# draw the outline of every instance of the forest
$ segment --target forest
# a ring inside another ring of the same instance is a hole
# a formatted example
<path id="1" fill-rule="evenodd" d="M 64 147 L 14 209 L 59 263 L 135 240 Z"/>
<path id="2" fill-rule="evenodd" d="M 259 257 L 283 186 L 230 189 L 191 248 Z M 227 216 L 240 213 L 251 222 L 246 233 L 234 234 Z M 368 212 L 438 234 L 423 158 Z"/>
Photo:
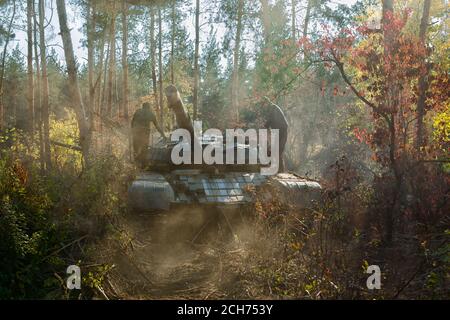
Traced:
<path id="1" fill-rule="evenodd" d="M 450 8 L 448 0 L 27 0 L 0 0 L 0 299 L 449 299 L 450 295 L 450 39 Z M 262 107 L 268 100 L 282 109 L 289 128 L 283 158 L 286 173 L 321 185 L 320 198 L 301 210 L 277 193 L 249 185 L 245 190 L 252 200 L 229 221 L 226 214 L 218 214 L 216 220 L 200 220 L 187 240 L 179 238 L 200 209 L 187 204 L 160 225 L 150 215 L 130 210 L 129 188 L 143 170 L 136 162 L 132 118 L 146 104 L 155 119 L 145 143 L 153 147 L 177 127 L 178 114 L 173 111 L 165 88 L 175 84 L 190 119 L 203 122 L 203 128 L 262 128 Z M 75 265 L 81 270 L 81 286 L 75 289 L 67 287 L 68 267 Z M 367 267 L 375 265 L 381 270 L 381 287 L 369 289 Z M 170 236 L 167 226 L 177 228 Z"/>

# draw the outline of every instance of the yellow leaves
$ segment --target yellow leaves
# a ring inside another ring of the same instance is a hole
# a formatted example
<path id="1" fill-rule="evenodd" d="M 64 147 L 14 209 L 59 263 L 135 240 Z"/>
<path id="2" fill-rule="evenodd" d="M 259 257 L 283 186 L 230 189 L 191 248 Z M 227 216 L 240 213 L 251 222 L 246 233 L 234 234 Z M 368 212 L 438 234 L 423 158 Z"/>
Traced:
<path id="1" fill-rule="evenodd" d="M 440 0 L 436 1 L 432 1 L 431 3 L 430 12 L 430 16 L 432 17 L 441 15 L 442 13 L 447 11 L 448 9 L 448 5 L 445 0 Z"/>
<path id="2" fill-rule="evenodd" d="M 303 248 L 304 244 L 299 242 L 293 242 L 295 243 L 291 243 L 291 248 L 295 251 L 299 251 Z"/>
<path id="3" fill-rule="evenodd" d="M 450 40 L 447 35 L 447 37 L 439 39 L 436 39 L 433 43 L 433 48 L 432 55 L 435 61 L 440 65 L 443 70 L 449 70 L 450 68 Z"/>
<path id="4" fill-rule="evenodd" d="M 78 127 L 75 114 L 71 109 L 67 118 L 61 120 L 51 119 L 50 126 L 50 140 L 55 141 L 69 145 L 75 146 L 79 145 L 78 140 Z M 70 163 L 71 164 L 75 163 L 81 169 L 81 161 L 82 163 L 81 153 L 70 149 L 57 146 L 52 147 L 58 152 L 52 152 L 53 161 L 59 166 L 63 166 Z"/>
<path id="5" fill-rule="evenodd" d="M 446 143 L 450 142 L 450 106 L 447 106 L 445 110 L 443 112 L 439 113 L 436 114 L 433 120 L 433 138 L 439 143 Z"/>
<path id="6" fill-rule="evenodd" d="M 364 272 L 366 271 L 369 266 L 369 264 L 367 260 L 363 260 L 362 268 Z"/>

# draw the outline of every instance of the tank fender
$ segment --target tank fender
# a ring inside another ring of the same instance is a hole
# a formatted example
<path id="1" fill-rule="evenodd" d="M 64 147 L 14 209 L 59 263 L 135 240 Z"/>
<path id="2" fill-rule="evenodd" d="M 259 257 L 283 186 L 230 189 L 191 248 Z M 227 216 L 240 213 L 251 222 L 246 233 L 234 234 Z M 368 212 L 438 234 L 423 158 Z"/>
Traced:
<path id="1" fill-rule="evenodd" d="M 135 180 L 131 184 L 128 189 L 128 197 L 130 206 L 135 210 L 146 211 L 169 210 L 171 203 L 173 203 L 175 199 L 175 194 L 173 189 L 163 175 L 156 173 L 145 173 L 143 174 L 139 174 Z"/>

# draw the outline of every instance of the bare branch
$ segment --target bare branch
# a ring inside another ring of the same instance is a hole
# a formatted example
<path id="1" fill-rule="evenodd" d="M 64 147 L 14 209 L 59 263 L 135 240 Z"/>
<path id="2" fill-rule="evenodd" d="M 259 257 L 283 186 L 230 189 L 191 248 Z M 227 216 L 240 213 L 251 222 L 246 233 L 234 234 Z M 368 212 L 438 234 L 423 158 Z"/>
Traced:
<path id="1" fill-rule="evenodd" d="M 50 143 L 57 146 L 65 148 L 76 151 L 82 151 L 82 148 L 79 146 L 66 144 L 58 141 L 52 140 L 50 140 Z"/>

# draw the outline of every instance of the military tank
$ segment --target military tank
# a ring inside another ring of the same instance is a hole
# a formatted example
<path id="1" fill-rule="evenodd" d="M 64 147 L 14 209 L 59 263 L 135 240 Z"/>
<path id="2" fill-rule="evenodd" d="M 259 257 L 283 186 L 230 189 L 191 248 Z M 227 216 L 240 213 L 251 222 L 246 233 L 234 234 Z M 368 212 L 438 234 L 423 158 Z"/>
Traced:
<path id="1" fill-rule="evenodd" d="M 319 182 L 303 178 L 293 173 L 280 173 L 270 176 L 260 174 L 261 164 L 251 165 L 248 160 L 251 148 L 249 144 L 235 144 L 235 157 L 239 149 L 245 153 L 245 164 L 202 165 L 188 164 L 174 165 L 171 160 L 171 152 L 176 143 L 161 141 L 149 148 L 143 159 L 143 168 L 129 187 L 128 192 L 129 205 L 133 211 L 141 212 L 149 214 L 169 212 L 174 209 L 182 207 L 191 206 L 210 208 L 212 207 L 225 209 L 230 208 L 236 209 L 251 204 L 255 200 L 249 189 L 265 191 L 267 197 L 278 197 L 299 208 L 306 208 L 311 206 L 313 202 L 319 199 L 321 191 Z M 204 149 L 209 144 L 222 143 L 224 154 L 228 151 L 223 141 L 214 137 L 203 136 L 200 143 Z"/>

